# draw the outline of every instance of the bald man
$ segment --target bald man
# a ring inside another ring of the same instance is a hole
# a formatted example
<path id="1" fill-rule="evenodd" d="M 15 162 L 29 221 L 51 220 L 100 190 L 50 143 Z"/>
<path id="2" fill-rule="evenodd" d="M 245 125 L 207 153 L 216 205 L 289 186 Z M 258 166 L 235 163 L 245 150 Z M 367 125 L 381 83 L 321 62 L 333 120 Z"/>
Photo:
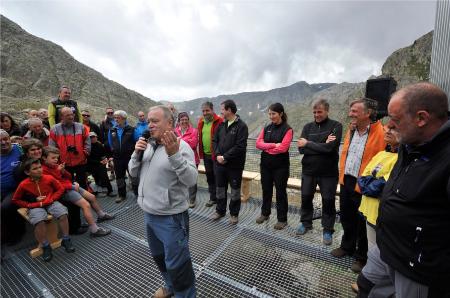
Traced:
<path id="1" fill-rule="evenodd" d="M 394 167 L 386 184 L 382 195 L 377 224 L 377 245 L 370 249 L 367 263 L 358 279 L 359 297 L 389 297 L 395 293 L 395 297 L 450 297 L 450 236 L 450 122 L 448 118 L 448 100 L 446 94 L 438 87 L 430 83 L 418 83 L 402 88 L 394 94 L 388 106 L 390 119 L 387 125 L 397 135 L 401 145 L 399 151 L 398 161 Z"/>

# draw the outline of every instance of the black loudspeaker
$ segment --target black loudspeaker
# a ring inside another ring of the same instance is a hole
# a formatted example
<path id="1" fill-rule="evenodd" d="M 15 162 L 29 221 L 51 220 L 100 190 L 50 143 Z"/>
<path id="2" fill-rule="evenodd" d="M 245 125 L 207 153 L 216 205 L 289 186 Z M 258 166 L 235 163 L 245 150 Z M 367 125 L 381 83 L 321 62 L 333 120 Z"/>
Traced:
<path id="1" fill-rule="evenodd" d="M 396 91 L 397 83 L 392 77 L 383 78 L 371 79 L 367 80 L 366 84 L 366 88 L 365 97 L 376 100 L 378 102 L 377 119 L 384 118 L 382 117 L 387 116 L 387 108 L 391 95 Z"/>

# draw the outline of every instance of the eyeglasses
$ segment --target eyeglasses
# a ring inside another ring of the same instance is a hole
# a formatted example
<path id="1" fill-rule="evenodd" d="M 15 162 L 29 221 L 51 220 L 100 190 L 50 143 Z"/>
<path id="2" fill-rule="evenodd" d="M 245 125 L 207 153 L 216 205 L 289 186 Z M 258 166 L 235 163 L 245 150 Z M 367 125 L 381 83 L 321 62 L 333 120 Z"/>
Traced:
<path id="1" fill-rule="evenodd" d="M 82 114 L 83 117 L 90 117 L 90 115 L 86 114 Z"/>
<path id="2" fill-rule="evenodd" d="M 113 115 L 115 113 L 113 112 L 108 112 L 105 114 L 109 115 Z"/>

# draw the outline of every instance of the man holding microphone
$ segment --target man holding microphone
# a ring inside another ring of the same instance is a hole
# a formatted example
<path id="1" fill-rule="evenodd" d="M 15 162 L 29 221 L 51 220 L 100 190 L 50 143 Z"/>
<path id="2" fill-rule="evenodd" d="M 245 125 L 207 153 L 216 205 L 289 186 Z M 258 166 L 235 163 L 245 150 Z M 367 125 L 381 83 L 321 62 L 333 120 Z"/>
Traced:
<path id="1" fill-rule="evenodd" d="M 148 242 L 152 256 L 160 271 L 165 282 L 165 286 L 160 288 L 155 292 L 153 297 L 195 297 L 196 293 L 195 284 L 195 277 L 188 245 L 189 235 L 189 218 L 188 211 L 189 187 L 196 185 L 198 175 L 193 152 L 189 145 L 174 134 L 173 129 L 174 120 L 171 111 L 165 106 L 153 106 L 148 113 L 149 126 L 151 133 L 151 141 L 142 137 L 137 141 L 134 152 L 129 163 L 129 172 L 132 177 L 140 177 L 137 200 L 144 213 Z"/>

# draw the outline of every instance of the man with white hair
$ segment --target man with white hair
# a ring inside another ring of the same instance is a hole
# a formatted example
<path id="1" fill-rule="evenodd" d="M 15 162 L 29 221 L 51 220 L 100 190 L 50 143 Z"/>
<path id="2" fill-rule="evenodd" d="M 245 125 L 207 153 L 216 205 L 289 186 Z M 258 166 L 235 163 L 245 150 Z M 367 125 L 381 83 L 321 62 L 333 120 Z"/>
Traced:
<path id="1" fill-rule="evenodd" d="M 13 194 L 17 187 L 19 181 L 13 176 L 17 166 L 19 166 L 22 154 L 22 151 L 19 145 L 11 143 L 9 134 L 4 130 L 0 128 L 0 138 L 1 142 L 0 161 L 1 165 L 0 170 L 0 182 L 1 195 L 0 193 L 1 207 L 1 242 L 2 246 L 6 243 L 13 243 L 18 242 L 25 231 L 25 224 L 16 211 L 17 207 L 12 204 L 12 200 Z"/>
<path id="2" fill-rule="evenodd" d="M 28 130 L 26 134 L 24 135 L 24 139 L 34 138 L 40 140 L 44 146 L 47 146 L 48 144 L 49 137 L 50 133 L 48 129 L 44 127 L 42 120 L 39 118 L 32 118 L 28 120 Z"/>
<path id="3" fill-rule="evenodd" d="M 127 171 L 128 163 L 134 150 L 134 148 L 136 141 L 135 128 L 131 126 L 127 123 L 127 113 L 122 110 L 116 110 L 114 114 L 115 125 L 109 130 L 108 137 L 108 143 L 107 143 L 112 155 L 114 164 L 114 168 L 118 190 L 118 197 L 115 202 L 120 203 L 126 199 L 126 189 L 125 176 Z"/>
<path id="4" fill-rule="evenodd" d="M 173 130 L 174 119 L 169 109 L 165 106 L 155 106 L 150 109 L 148 116 L 153 142 L 149 143 L 142 136 L 136 144 L 135 149 L 129 164 L 129 170 L 132 177 L 140 176 L 138 203 L 144 212 L 148 242 L 152 256 L 166 284 L 154 293 L 153 297 L 196 297 L 195 278 L 189 247 L 189 215 L 188 210 L 189 188 L 196 184 L 198 172 L 195 164 L 194 153 L 188 144 L 176 136 Z"/>

